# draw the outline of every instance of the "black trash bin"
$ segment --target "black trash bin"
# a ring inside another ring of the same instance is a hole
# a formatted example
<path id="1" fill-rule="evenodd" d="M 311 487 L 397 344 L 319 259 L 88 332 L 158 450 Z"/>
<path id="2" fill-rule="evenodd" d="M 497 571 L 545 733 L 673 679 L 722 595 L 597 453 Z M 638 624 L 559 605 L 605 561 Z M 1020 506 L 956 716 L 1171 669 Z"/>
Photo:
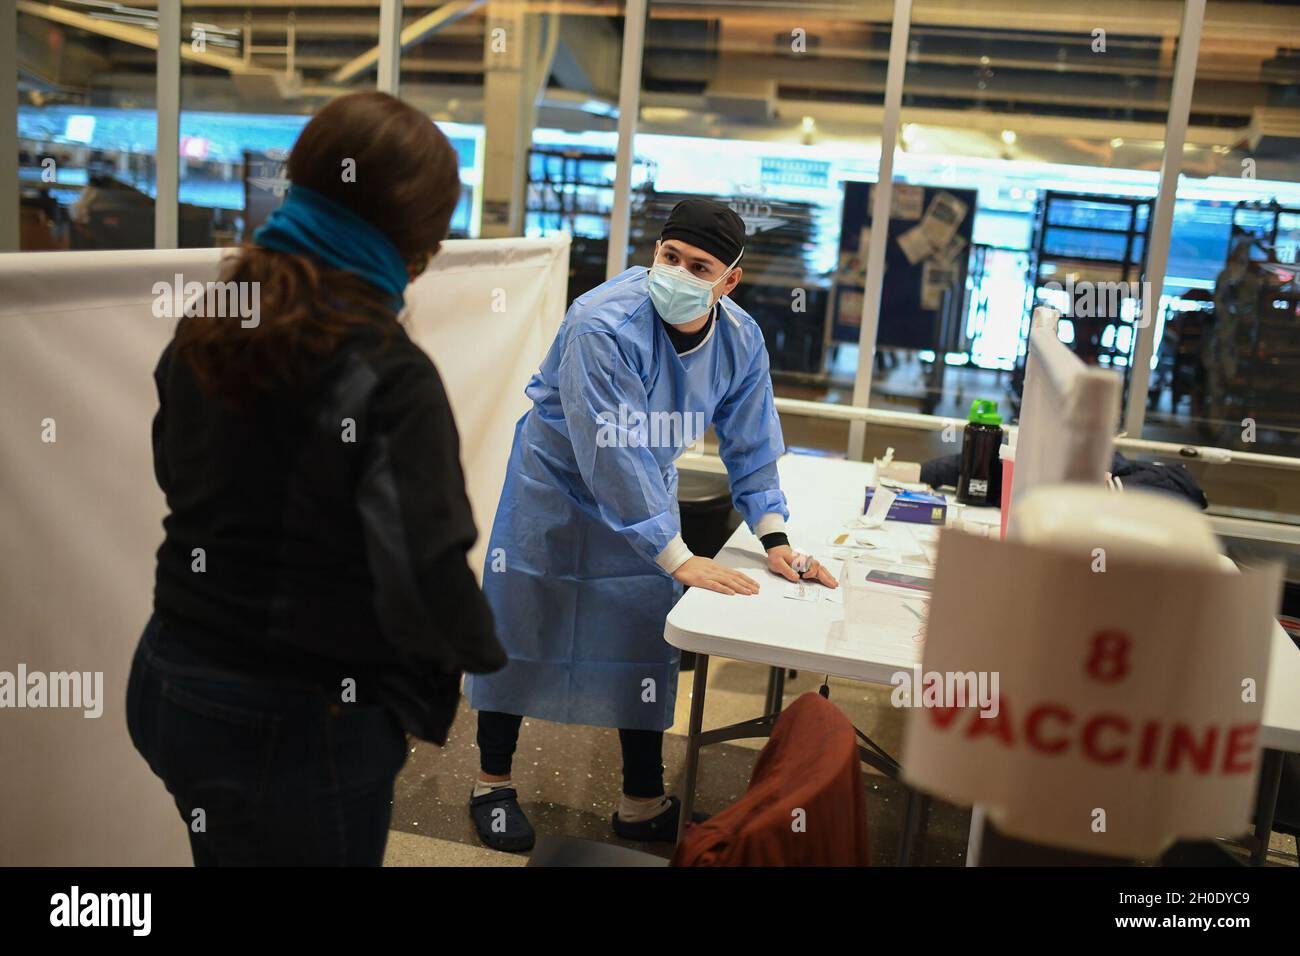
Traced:
<path id="1" fill-rule="evenodd" d="M 742 518 L 732 505 L 729 479 L 725 473 L 717 473 L 681 470 L 679 474 L 678 497 L 683 540 L 694 555 L 712 558 L 716 556 L 730 536 L 741 523 Z M 682 670 L 693 670 L 695 663 L 695 654 L 683 651 L 681 664 Z"/>

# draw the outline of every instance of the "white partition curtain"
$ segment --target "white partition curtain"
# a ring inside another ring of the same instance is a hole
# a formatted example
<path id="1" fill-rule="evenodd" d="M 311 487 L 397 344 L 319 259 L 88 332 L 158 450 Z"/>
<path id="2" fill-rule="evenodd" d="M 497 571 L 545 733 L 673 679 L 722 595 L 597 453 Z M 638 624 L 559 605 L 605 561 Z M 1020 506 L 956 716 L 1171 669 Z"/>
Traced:
<path id="1" fill-rule="evenodd" d="M 130 745 L 123 702 L 132 651 L 151 609 L 155 550 L 161 540 L 164 503 L 153 476 L 149 429 L 157 404 L 151 372 L 174 327 L 174 319 L 154 317 L 154 284 L 215 280 L 223 250 L 15 254 L 0 255 L 0 479 L 5 501 L 0 508 L 0 617 L 4 652 L 0 670 L 103 672 L 103 715 L 93 720 L 74 710 L 6 710 L 0 725 L 0 865 L 185 864 L 189 858 L 185 832 L 168 795 Z M 516 420 L 527 406 L 523 389 L 564 317 L 568 261 L 568 237 L 448 242 L 427 273 L 408 290 L 408 329 L 439 365 L 458 421 L 468 487 L 481 537 L 472 560 L 480 566 Z"/>

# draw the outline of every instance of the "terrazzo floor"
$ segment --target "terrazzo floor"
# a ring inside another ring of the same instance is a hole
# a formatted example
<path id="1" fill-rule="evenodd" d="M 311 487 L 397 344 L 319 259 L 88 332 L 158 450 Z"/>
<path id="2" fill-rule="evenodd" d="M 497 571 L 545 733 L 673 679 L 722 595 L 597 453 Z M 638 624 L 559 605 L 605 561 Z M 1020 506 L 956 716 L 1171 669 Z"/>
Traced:
<path id="1" fill-rule="evenodd" d="M 526 718 L 512 775 L 522 803 L 539 836 L 550 834 L 582 837 L 670 856 L 671 844 L 633 844 L 616 838 L 609 823 L 621 788 L 621 759 L 615 730 L 549 723 Z M 460 713 L 445 748 L 415 741 L 397 784 L 386 865 L 520 865 L 524 856 L 487 850 L 479 844 L 467 811 L 467 799 L 478 765 L 474 716 L 462 698 Z M 759 716 L 762 712 L 768 672 L 764 666 L 715 658 L 710 661 L 705 729 Z M 709 746 L 702 751 L 697 800 L 698 810 L 715 813 L 740 797 L 744 791 L 763 739 Z M 904 715 L 889 705 L 889 688 L 831 679 L 831 701 L 891 754 L 899 751 Z M 906 794 L 901 784 L 867 770 L 869 832 L 873 865 L 891 865 L 897 862 Z M 969 811 L 934 802 L 918 850 L 921 865 L 961 865 L 964 860 Z M 682 772 L 693 674 L 681 674 L 675 724 L 665 737 L 664 758 L 668 790 L 673 791 Z M 786 683 L 786 703 L 821 686 L 823 676 L 802 673 Z"/>
<path id="2" fill-rule="evenodd" d="M 610 825 L 621 785 L 621 762 L 617 734 L 614 730 L 551 723 L 528 718 L 522 730 L 513 776 L 523 806 L 540 838 L 547 835 L 573 836 L 669 856 L 672 845 L 628 843 L 615 836 Z M 397 781 L 391 830 L 385 858 L 386 866 L 523 866 L 528 856 L 487 850 L 479 842 L 468 815 L 467 800 L 478 765 L 474 715 L 462 697 L 458 716 L 445 748 L 413 740 L 408 760 Z M 759 716 L 763 711 L 768 669 L 762 665 L 712 658 L 709 667 L 704 726 L 708 729 Z M 702 750 L 696 808 L 712 814 L 738 799 L 746 788 L 757 754 L 766 741 L 755 739 L 710 746 Z M 891 755 L 900 752 L 904 713 L 889 704 L 890 687 L 830 679 L 830 700 Z M 904 786 L 864 767 L 872 865 L 897 864 L 907 795 Z M 915 849 L 917 866 L 964 866 L 970 811 L 935 800 Z M 666 787 L 674 793 L 682 773 L 693 674 L 681 674 L 674 723 L 664 740 Z M 1296 843 L 1292 836 L 1273 834 L 1271 865 L 1296 865 Z M 818 691 L 823 675 L 802 673 L 786 682 L 786 705 L 803 693 Z"/>

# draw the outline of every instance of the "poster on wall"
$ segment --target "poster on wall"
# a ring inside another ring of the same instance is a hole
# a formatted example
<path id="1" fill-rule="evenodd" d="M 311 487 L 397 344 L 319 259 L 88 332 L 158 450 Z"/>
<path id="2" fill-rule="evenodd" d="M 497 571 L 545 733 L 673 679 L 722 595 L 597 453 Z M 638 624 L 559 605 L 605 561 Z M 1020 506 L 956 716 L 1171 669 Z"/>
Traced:
<path id="1" fill-rule="evenodd" d="M 877 345 L 938 351 L 945 314 L 959 308 L 967 273 L 977 195 L 976 191 L 900 183 L 893 184 L 885 254 L 886 280 L 883 284 Z M 832 341 L 857 343 L 859 337 L 868 245 L 873 227 L 871 212 L 874 183 L 846 182 L 841 221 L 839 254 L 829 306 Z"/>

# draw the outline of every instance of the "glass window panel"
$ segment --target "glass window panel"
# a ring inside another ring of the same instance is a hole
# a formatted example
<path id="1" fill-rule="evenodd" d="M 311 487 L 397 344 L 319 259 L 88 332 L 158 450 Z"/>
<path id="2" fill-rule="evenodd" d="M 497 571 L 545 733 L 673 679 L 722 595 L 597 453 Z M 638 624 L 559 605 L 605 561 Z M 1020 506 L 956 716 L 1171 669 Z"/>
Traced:
<path id="1" fill-rule="evenodd" d="M 157 34 L 156 4 L 150 0 L 120 4 L 62 1 L 25 5 L 18 14 L 18 129 L 21 251 L 150 248 L 154 245 L 156 53 L 149 46 Z"/>
<path id="2" fill-rule="evenodd" d="M 304 124 L 319 107 L 335 96 L 376 86 L 379 12 L 377 3 L 352 6 L 254 2 L 239 4 L 185 0 L 181 16 L 182 72 L 180 129 L 179 240 L 181 247 L 233 246 L 247 239 L 281 201 L 285 187 L 282 164 Z"/>
<path id="3" fill-rule="evenodd" d="M 1163 292 L 1144 437 L 1300 457 L 1300 288 L 1294 278 L 1300 265 L 1300 142 L 1295 135 L 1300 105 L 1300 7 L 1213 0 L 1207 5 Z"/>
<path id="4" fill-rule="evenodd" d="M 403 27 L 406 37 L 400 63 L 400 96 L 426 113 L 439 125 L 457 151 L 460 160 L 461 200 L 452 219 L 450 233 L 453 238 L 480 237 L 482 180 L 485 157 L 484 97 L 485 91 L 487 5 L 421 2 L 403 4 Z M 460 14 L 461 7 L 472 8 Z"/>
<path id="5" fill-rule="evenodd" d="M 839 0 L 803 5 L 762 2 L 650 2 L 646 27 L 628 265 L 648 267 L 664 219 L 678 199 L 704 195 L 727 203 L 744 218 L 748 234 L 741 284 L 732 296 L 763 328 L 777 396 L 843 403 L 851 401 L 862 296 L 847 289 L 849 327 L 843 337 L 830 336 L 830 305 L 839 274 L 854 272 L 858 233 L 848 254 L 841 250 L 841 222 L 847 185 L 875 179 L 893 3 Z M 843 451 L 847 441 L 847 424 L 786 415 L 783 420 L 788 446 Z M 590 260 L 591 277 L 603 276 L 604 249 Z"/>
<path id="6" fill-rule="evenodd" d="M 891 222 L 871 406 L 965 417 L 974 398 L 996 399 L 1005 421 L 1017 420 L 1029 317 L 1036 304 L 1051 304 L 1067 314 L 1060 333 L 1087 362 L 1126 371 L 1133 347 L 1152 204 L 1156 193 L 1181 7 L 1156 0 L 1137 0 L 1127 6 L 1123 27 L 1102 28 L 1068 5 L 1034 4 L 1009 22 L 1005 5 L 991 0 L 917 0 L 912 10 L 894 186 L 916 194 Z M 946 205 L 962 214 L 956 225 L 932 215 Z M 915 229 L 906 250 L 898 242 Z"/>
<path id="7" fill-rule="evenodd" d="M 624 23 L 622 3 L 585 2 L 564 4 L 540 25 L 542 46 L 550 52 L 550 71 L 538 103 L 529 148 L 530 155 L 525 194 L 524 234 L 535 237 L 567 232 L 571 237 L 569 297 L 574 298 L 604 281 L 614 200 L 619 88 Z M 638 162 L 633 172 L 632 187 L 634 195 L 644 183 L 645 165 Z"/>

